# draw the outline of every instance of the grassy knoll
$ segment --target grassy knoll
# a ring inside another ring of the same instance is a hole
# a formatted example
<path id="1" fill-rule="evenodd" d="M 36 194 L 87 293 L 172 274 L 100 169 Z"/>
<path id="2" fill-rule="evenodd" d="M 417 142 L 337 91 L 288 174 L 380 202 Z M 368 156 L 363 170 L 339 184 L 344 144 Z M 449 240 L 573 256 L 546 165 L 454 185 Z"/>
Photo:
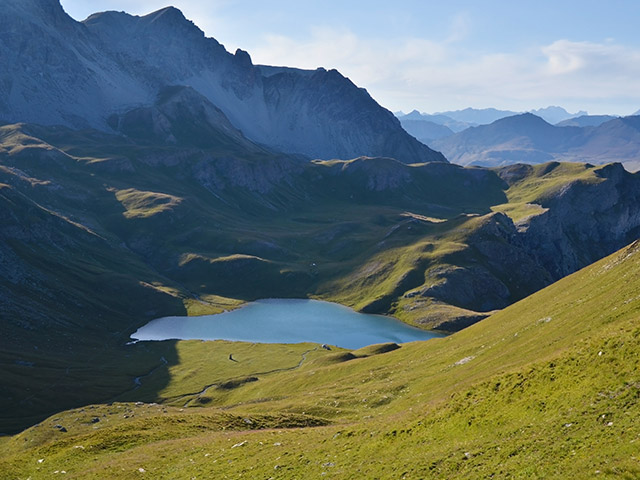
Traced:
<path id="1" fill-rule="evenodd" d="M 539 203 L 552 196 L 568 184 L 577 181 L 589 183 L 597 183 L 603 180 L 595 173 L 602 168 L 587 164 L 550 162 L 536 165 L 515 165 L 500 169 L 501 175 L 509 184 L 509 188 L 506 193 L 509 203 Z"/>
<path id="2" fill-rule="evenodd" d="M 515 222 L 527 219 L 533 216 L 544 213 L 546 210 L 538 204 L 532 203 L 519 203 L 515 202 L 513 203 L 509 203 L 497 205 L 491 207 L 492 211 L 504 213 L 508 216 Z"/>
<path id="3" fill-rule="evenodd" d="M 640 244 L 636 243 L 466 329 L 446 338 L 402 345 L 399 349 L 383 347 L 351 352 L 319 352 L 296 368 L 257 375 L 258 381 L 238 382 L 225 389 L 209 389 L 197 408 L 151 404 L 119 403 L 93 406 L 61 413 L 22 433 L 0 441 L 0 465 L 10 478 L 52 478 L 64 469 L 67 478 L 239 478 L 395 478 L 637 478 L 640 434 L 636 420 L 640 411 L 640 295 Z M 216 342 L 178 342 L 185 364 L 174 368 L 165 392 L 177 392 L 206 386 L 205 373 L 219 367 L 232 368 L 227 358 L 203 356 Z M 290 367 L 300 353 L 289 346 L 257 346 L 236 344 L 223 346 L 248 356 L 254 347 L 269 350 Z M 225 376 L 235 372 L 220 370 Z"/>

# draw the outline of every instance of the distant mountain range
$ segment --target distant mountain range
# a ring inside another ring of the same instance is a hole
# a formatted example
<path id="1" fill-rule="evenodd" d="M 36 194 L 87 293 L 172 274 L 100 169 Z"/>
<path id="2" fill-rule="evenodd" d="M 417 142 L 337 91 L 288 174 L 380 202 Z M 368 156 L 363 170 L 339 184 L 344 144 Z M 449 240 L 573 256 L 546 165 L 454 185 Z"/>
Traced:
<path id="1" fill-rule="evenodd" d="M 556 126 L 572 126 L 581 127 L 594 126 L 592 127 L 598 126 L 607 121 L 612 120 L 619 117 L 610 115 L 582 115 L 582 116 L 570 118 L 562 121 L 556 124 Z"/>
<path id="2" fill-rule="evenodd" d="M 433 114 L 420 113 L 416 109 L 406 115 L 398 111 L 396 115 L 400 120 L 403 128 L 421 142 L 429 144 L 435 140 L 444 138 L 474 126 L 489 124 L 503 118 L 518 115 L 520 112 L 491 108 L 481 109 L 468 108 L 461 110 L 441 112 Z M 534 114 L 552 124 L 575 121 L 565 125 L 582 126 L 594 126 L 616 117 L 610 116 L 588 116 L 587 112 L 581 111 L 574 114 L 567 112 L 564 108 L 556 106 L 551 106 L 528 112 Z M 582 119 L 575 122 L 576 117 Z"/>
<path id="3" fill-rule="evenodd" d="M 466 108 L 462 110 L 438 112 L 434 115 L 442 115 L 467 124 L 471 126 L 473 125 L 486 124 L 507 116 L 511 116 L 520 112 L 504 110 L 500 110 L 493 108 L 480 109 Z"/>
<path id="4" fill-rule="evenodd" d="M 572 114 L 568 112 L 563 108 L 558 106 L 549 106 L 549 107 L 532 110 L 527 113 L 532 113 L 542 118 L 549 123 L 556 124 L 560 122 L 571 118 L 588 115 L 587 111 L 580 111 Z"/>
<path id="5" fill-rule="evenodd" d="M 445 125 L 456 133 L 471 126 L 483 125 L 491 123 L 502 118 L 517 115 L 524 112 L 519 112 L 507 110 L 500 110 L 493 108 L 478 109 L 470 108 L 466 108 L 462 110 L 439 112 L 432 114 L 427 114 L 414 110 L 408 114 L 397 112 L 396 116 L 403 122 L 408 120 L 432 122 L 441 125 Z M 527 113 L 532 113 L 542 118 L 549 123 L 554 124 L 570 119 L 583 116 L 587 116 L 587 112 L 581 111 L 573 114 L 558 106 L 551 106 L 530 111 Z"/>
<path id="6" fill-rule="evenodd" d="M 78 23 L 65 13 L 58 0 L 5 0 L 0 13 L 0 57 L 7 66 L 0 73 L 0 122 L 27 122 L 111 131 L 123 124 L 112 116 L 126 117 L 132 111 L 158 119 L 159 110 L 142 112 L 140 108 L 153 107 L 166 87 L 190 87 L 193 93 L 182 97 L 183 102 L 195 101 L 196 105 L 186 105 L 185 109 L 197 114 L 197 106 L 206 101 L 218 112 L 207 120 L 231 125 L 251 141 L 275 150 L 323 159 L 356 157 L 361 155 L 393 157 L 407 163 L 447 160 L 407 134 L 393 114 L 376 103 L 364 89 L 360 89 L 337 71 L 320 68 L 314 71 L 253 65 L 248 53 L 238 49 L 233 56 L 213 38 L 209 38 L 177 9 L 169 7 L 141 17 L 119 12 L 97 13 Z"/>
<path id="7" fill-rule="evenodd" d="M 555 126 L 532 114 L 528 113 L 500 119 L 488 125 L 477 126 L 433 142 L 434 147 L 442 150 L 450 161 L 463 165 L 497 166 L 518 163 L 541 163 L 553 160 L 558 161 L 588 162 L 594 164 L 602 164 L 616 161 L 624 164 L 627 169 L 634 171 L 640 169 L 640 116 L 607 119 L 606 115 L 596 119 L 592 117 L 579 117 L 568 123 L 569 126 Z M 601 120 L 607 120 L 595 126 L 572 126 L 570 124 L 587 125 Z"/>

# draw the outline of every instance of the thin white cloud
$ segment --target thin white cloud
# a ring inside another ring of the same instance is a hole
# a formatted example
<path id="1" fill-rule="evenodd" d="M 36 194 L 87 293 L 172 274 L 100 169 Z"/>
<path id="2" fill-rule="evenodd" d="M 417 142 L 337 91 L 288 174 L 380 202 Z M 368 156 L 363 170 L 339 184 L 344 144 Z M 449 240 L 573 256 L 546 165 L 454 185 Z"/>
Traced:
<path id="1" fill-rule="evenodd" d="M 584 52 L 582 47 L 588 47 L 591 51 L 594 45 L 579 44 L 573 43 L 565 40 L 561 40 L 543 48 L 542 51 L 547 57 L 547 68 L 550 75 L 562 75 L 579 71 L 584 68 L 586 63 L 583 54 Z"/>
<path id="2" fill-rule="evenodd" d="M 547 56 L 550 73 L 554 75 L 573 74 L 585 74 L 603 76 L 619 75 L 623 74 L 628 76 L 637 78 L 640 71 L 640 50 L 627 47 L 617 44 L 613 40 L 609 40 L 604 43 L 580 42 L 573 42 L 566 40 L 559 40 L 543 48 L 543 53 Z"/>
<path id="3" fill-rule="evenodd" d="M 464 11 L 458 13 L 453 17 L 450 28 L 450 32 L 445 42 L 446 43 L 455 43 L 466 39 L 469 35 L 472 29 L 472 21 L 471 16 L 468 12 Z"/>

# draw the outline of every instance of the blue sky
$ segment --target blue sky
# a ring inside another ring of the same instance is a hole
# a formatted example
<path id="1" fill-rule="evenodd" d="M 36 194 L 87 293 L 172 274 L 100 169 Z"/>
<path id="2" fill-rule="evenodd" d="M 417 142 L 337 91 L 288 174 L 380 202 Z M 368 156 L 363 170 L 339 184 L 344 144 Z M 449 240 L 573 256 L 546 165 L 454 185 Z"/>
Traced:
<path id="1" fill-rule="evenodd" d="M 379 103 L 392 110 L 433 112 L 469 107 L 481 108 L 492 107 L 521 111 L 558 104 L 571 111 L 586 110 L 593 114 L 609 113 L 627 116 L 640 108 L 640 0 L 477 1 L 461 0 L 333 1 L 314 2 L 283 0 L 151 0 L 62 0 L 63 8 L 79 21 L 95 11 L 123 10 L 133 14 L 145 14 L 171 4 L 182 10 L 185 16 L 232 52 L 238 47 L 248 51 L 254 62 L 308 68 L 336 68 L 358 85 L 366 88 Z"/>

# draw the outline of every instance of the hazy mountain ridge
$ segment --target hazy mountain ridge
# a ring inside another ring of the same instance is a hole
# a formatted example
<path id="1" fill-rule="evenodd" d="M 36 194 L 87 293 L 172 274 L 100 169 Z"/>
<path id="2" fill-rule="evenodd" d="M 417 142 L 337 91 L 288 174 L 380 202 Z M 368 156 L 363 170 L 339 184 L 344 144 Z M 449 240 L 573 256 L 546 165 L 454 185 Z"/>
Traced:
<path id="1" fill-rule="evenodd" d="M 640 130 L 637 116 L 615 118 L 595 126 L 580 127 L 574 126 L 554 126 L 531 114 L 523 114 L 499 120 L 489 125 L 478 126 L 448 137 L 433 142 L 434 146 L 442 150 L 452 162 L 467 165 L 496 166 L 522 162 L 531 163 L 540 163 L 550 161 L 569 161 L 602 164 L 612 162 L 620 162 L 632 171 L 640 168 Z"/>
<path id="2" fill-rule="evenodd" d="M 563 108 L 558 106 L 549 106 L 524 112 L 520 112 L 491 108 L 477 109 L 469 107 L 461 110 L 438 112 L 431 114 L 424 113 L 414 110 L 408 114 L 403 114 L 401 111 L 396 114 L 400 120 L 415 120 L 430 121 L 442 125 L 450 126 L 455 125 L 452 129 L 456 133 L 472 126 L 484 125 L 489 124 L 506 117 L 514 116 L 526 113 L 531 113 L 543 119 L 549 123 L 554 124 L 579 117 L 589 116 L 586 111 L 581 111 L 574 113 L 570 113 Z"/>
<path id="3" fill-rule="evenodd" d="M 550 106 L 548 107 L 531 110 L 527 113 L 531 113 L 542 118 L 549 123 L 554 124 L 573 118 L 587 115 L 587 112 L 581 110 L 575 113 L 570 113 L 562 107 L 556 106 Z"/>
<path id="4" fill-rule="evenodd" d="M 458 121 L 464 122 L 471 126 L 490 123 L 504 117 L 515 115 L 519 112 L 504 110 L 500 110 L 492 108 L 477 109 L 468 107 L 462 110 L 437 112 L 433 115 L 440 115 L 448 117 Z"/>
<path id="5" fill-rule="evenodd" d="M 583 116 L 574 117 L 562 121 L 556 124 L 556 126 L 569 126 L 586 127 L 590 126 L 594 127 L 598 126 L 607 121 L 612 120 L 620 117 L 611 115 L 581 115 Z"/>
<path id="6" fill-rule="evenodd" d="M 7 99 L 0 107 L 0 119 L 9 122 L 24 121 L 45 124 L 59 124 L 82 128 L 90 126 L 108 130 L 107 120 L 109 116 L 153 104 L 161 88 L 172 86 L 190 86 L 223 112 L 235 127 L 253 141 L 276 149 L 317 158 L 351 158 L 362 155 L 393 156 L 407 163 L 447 160 L 405 133 L 395 117 L 336 71 L 319 70 L 302 74 L 294 69 L 263 76 L 261 68 L 252 64 L 248 53 L 239 50 L 232 56 L 215 40 L 207 37 L 177 9 L 169 7 L 142 17 L 115 12 L 95 14 L 81 23 L 68 17 L 57 2 L 49 0 L 30 0 L 28 5 L 19 0 L 9 0 L 7 7 L 0 14 L 0 56 L 15 67 L 0 74 L 0 98 Z"/>
<path id="7" fill-rule="evenodd" d="M 446 138 L 475 126 L 490 124 L 505 118 L 521 115 L 525 114 L 512 111 L 493 109 L 495 108 L 479 109 L 467 108 L 462 110 L 442 112 L 434 114 L 424 114 L 415 110 L 405 115 L 400 112 L 396 114 L 405 130 L 422 142 L 430 144 L 436 140 Z M 575 114 L 571 114 L 561 107 L 552 106 L 527 112 L 535 115 L 552 124 L 558 124 L 558 126 L 595 126 L 617 117 L 609 116 L 590 116 L 581 111 Z M 528 161 L 524 157 L 521 161 Z"/>
<path id="8" fill-rule="evenodd" d="M 447 137 L 454 134 L 454 132 L 450 127 L 426 120 L 401 119 L 401 124 L 406 131 L 423 143 L 429 143 L 434 140 Z"/>

